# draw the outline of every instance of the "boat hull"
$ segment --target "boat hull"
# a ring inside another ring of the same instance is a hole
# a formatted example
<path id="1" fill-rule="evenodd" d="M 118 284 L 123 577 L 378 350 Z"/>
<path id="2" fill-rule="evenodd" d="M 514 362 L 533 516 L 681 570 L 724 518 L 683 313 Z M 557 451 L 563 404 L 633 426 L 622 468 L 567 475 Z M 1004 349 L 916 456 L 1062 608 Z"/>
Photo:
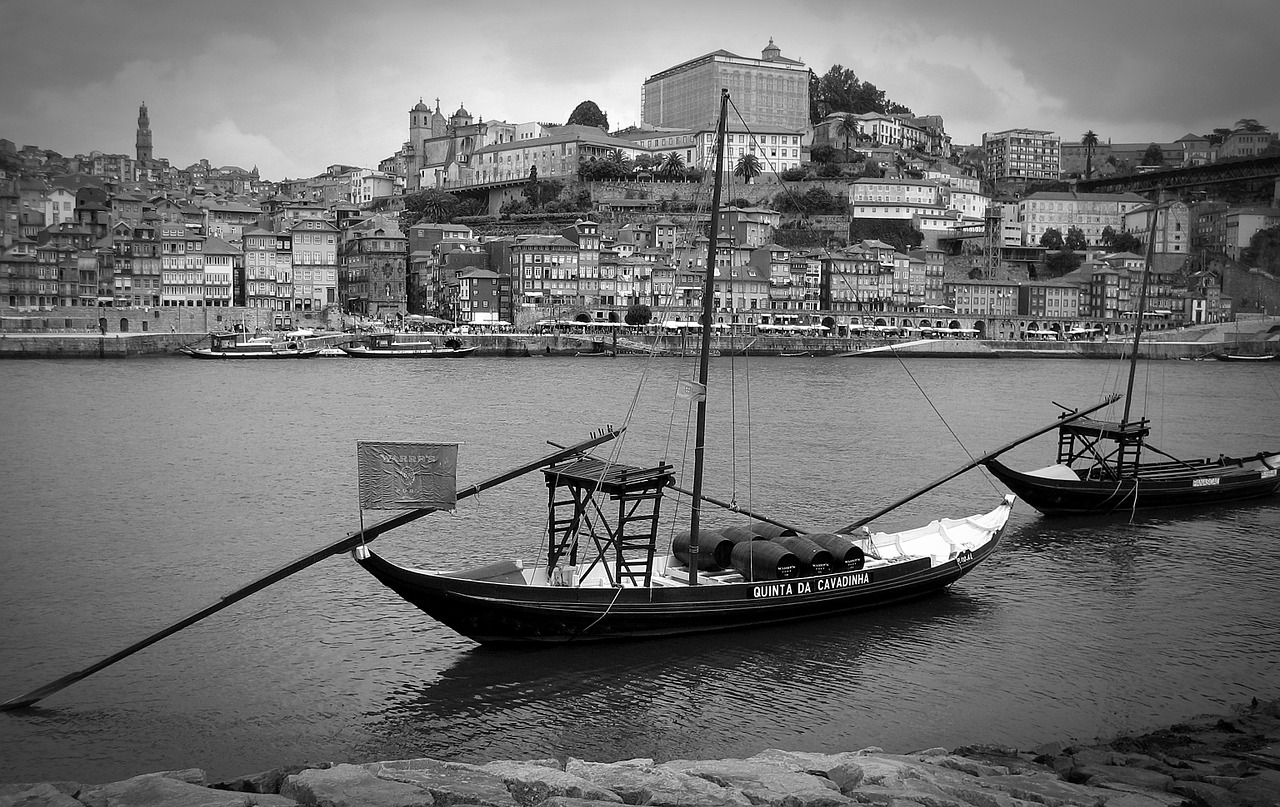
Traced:
<path id="1" fill-rule="evenodd" d="M 1123 511 L 1220 504 L 1271 495 L 1280 487 L 1280 453 L 1272 452 L 1241 461 L 1228 458 L 1187 469 L 1184 473 L 1156 478 L 1128 477 L 1117 480 L 1077 480 L 1053 478 L 1014 470 L 994 459 L 985 462 L 986 467 L 1017 496 L 1045 515 L 1073 515 L 1104 514 Z"/>
<path id="2" fill-rule="evenodd" d="M 364 346 L 343 346 L 342 350 L 349 356 L 361 358 L 459 358 L 471 356 L 479 347 L 429 349 L 427 348 L 371 348 Z"/>
<path id="3" fill-rule="evenodd" d="M 297 350 L 264 351 L 242 350 L 218 351 L 207 348 L 199 348 L 183 351 L 189 356 L 199 359 L 228 360 L 276 360 L 313 358 L 320 354 L 320 348 Z"/>
<path id="4" fill-rule="evenodd" d="M 363 547 L 352 553 L 356 561 L 383 584 L 439 622 L 480 643 L 492 645 L 514 645 L 641 640 L 777 624 L 877 607 L 920 597 L 942 590 L 972 570 L 995 550 L 1000 542 L 1011 504 L 1005 504 L 987 542 L 938 564 L 924 556 L 880 567 L 780 580 L 748 582 L 705 582 L 696 586 L 678 585 L 619 587 L 594 586 L 570 587 L 479 580 L 408 568 L 391 562 Z"/>

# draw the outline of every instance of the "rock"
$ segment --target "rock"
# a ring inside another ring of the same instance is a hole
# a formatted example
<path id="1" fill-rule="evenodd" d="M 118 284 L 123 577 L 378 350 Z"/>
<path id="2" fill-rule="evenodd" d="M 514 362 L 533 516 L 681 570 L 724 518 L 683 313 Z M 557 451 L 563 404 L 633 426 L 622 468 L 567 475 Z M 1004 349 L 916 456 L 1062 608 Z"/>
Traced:
<path id="1" fill-rule="evenodd" d="M 1114 765 L 1083 765 L 1074 769 L 1074 775 L 1082 778 L 1075 780 L 1091 786 L 1118 789 L 1156 791 L 1169 791 L 1174 780 L 1169 775 L 1148 769 Z"/>
<path id="2" fill-rule="evenodd" d="M 260 794 L 278 794 L 282 785 L 288 776 L 297 774 L 311 767 L 319 768 L 322 766 L 310 766 L 294 765 L 251 774 L 233 779 L 209 784 L 211 788 L 230 791 Z"/>
<path id="3" fill-rule="evenodd" d="M 703 778 L 722 787 L 740 790 L 754 805 L 773 805 L 777 807 L 823 807 L 853 804 L 853 800 L 841 794 L 837 786 L 824 777 L 794 771 L 782 765 L 763 761 L 739 760 L 699 761 L 678 760 L 662 764 L 660 768 Z"/>
<path id="4" fill-rule="evenodd" d="M 751 807 L 752 802 L 737 789 L 726 788 L 699 777 L 655 767 L 652 760 L 635 760 L 613 764 L 587 762 L 571 758 L 565 764 L 565 772 L 582 778 L 618 795 L 624 804 L 658 806 L 696 805 L 710 807 Z"/>
<path id="5" fill-rule="evenodd" d="M 415 759 L 372 763 L 362 766 L 379 779 L 412 784 L 430 793 L 437 807 L 461 804 L 482 805 L 486 807 L 517 807 L 517 803 L 508 790 L 502 779 L 473 765 L 443 762 L 429 759 Z"/>
<path id="6" fill-rule="evenodd" d="M 84 807 L 84 805 L 70 794 L 51 783 L 40 783 L 23 785 L 5 785 L 0 792 L 0 807 Z"/>
<path id="7" fill-rule="evenodd" d="M 531 807 L 553 797 L 622 803 L 622 799 L 617 794 L 590 781 L 544 764 L 525 762 L 504 762 L 500 761 L 478 766 L 482 770 L 501 779 L 516 802 L 523 807 Z"/>
<path id="8" fill-rule="evenodd" d="M 1190 799 L 1196 804 L 1205 807 L 1239 807 L 1243 803 L 1225 788 L 1205 782 L 1192 782 L 1177 782 L 1172 785 L 1171 789 L 1173 793 Z"/>
<path id="9" fill-rule="evenodd" d="M 1034 802 L 1050 807 L 1068 807 L 1068 805 L 1081 805 L 1085 807 L 1092 807 L 1106 803 L 1106 793 L 1097 789 L 1063 781 L 1053 774 L 1046 772 L 1039 774 L 1031 774 L 985 777 L 980 780 L 983 786 L 998 789 L 1017 799 Z"/>
<path id="10" fill-rule="evenodd" d="M 1272 770 L 1264 770 L 1255 775 L 1242 778 L 1236 785 L 1230 788 L 1230 793 L 1252 807 L 1280 807 L 1280 772 Z"/>
<path id="11" fill-rule="evenodd" d="M 430 793 L 414 785 L 380 779 L 360 765 L 340 764 L 324 770 L 309 769 L 287 777 L 281 789 L 281 795 L 309 807 L 430 807 L 435 803 Z"/>
<path id="12" fill-rule="evenodd" d="M 865 778 L 865 773 L 861 763 L 867 758 L 862 752 L 827 754 L 788 751 L 769 749 L 753 756 L 750 760 L 759 760 L 781 765 L 793 771 L 823 776 L 833 783 L 841 792 L 846 794 L 860 784 Z"/>
<path id="13" fill-rule="evenodd" d="M 85 788 L 78 797 L 80 802 L 89 807 L 248 807 L 251 798 L 244 794 L 212 789 L 200 784 L 191 783 L 187 778 L 195 778 L 203 782 L 205 776 L 201 770 L 197 777 L 191 770 L 177 773 L 186 778 L 178 779 L 166 773 L 145 774 L 118 782 Z"/>

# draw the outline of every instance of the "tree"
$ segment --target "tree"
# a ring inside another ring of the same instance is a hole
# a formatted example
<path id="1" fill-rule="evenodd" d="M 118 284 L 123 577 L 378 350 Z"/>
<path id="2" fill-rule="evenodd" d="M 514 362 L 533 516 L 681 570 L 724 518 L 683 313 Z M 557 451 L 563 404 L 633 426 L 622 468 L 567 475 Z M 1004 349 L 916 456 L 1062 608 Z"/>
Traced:
<path id="1" fill-rule="evenodd" d="M 671 178 L 677 175 L 684 177 L 685 173 L 685 166 L 683 158 L 678 152 L 669 152 L 663 160 L 661 169 L 661 173 L 666 177 Z"/>
<path id="2" fill-rule="evenodd" d="M 834 161 L 837 153 L 835 149 L 829 145 L 821 144 L 811 148 L 810 155 L 811 161 L 819 163 L 828 163 Z"/>
<path id="3" fill-rule="evenodd" d="M 1065 245 L 1064 237 L 1059 229 L 1050 227 L 1045 230 L 1039 241 L 1039 245 L 1049 250 L 1062 250 Z"/>
<path id="4" fill-rule="evenodd" d="M 576 106 L 568 118 L 567 125 L 578 125 L 595 126 L 607 131 L 609 127 L 607 116 L 594 101 L 586 100 Z"/>
<path id="5" fill-rule="evenodd" d="M 835 133 L 844 138 L 844 144 L 846 160 L 849 160 L 850 146 L 850 139 L 860 134 L 861 132 L 860 126 L 855 116 L 851 114 L 846 114 L 841 119 L 839 123 L 836 127 Z"/>
<path id="6" fill-rule="evenodd" d="M 1109 225 L 1102 232 L 1100 238 L 1102 246 L 1114 252 L 1129 252 L 1137 254 L 1143 251 L 1142 241 L 1132 234 L 1126 231 L 1117 231 Z"/>
<path id="7" fill-rule="evenodd" d="M 624 321 L 627 325 L 636 326 L 643 326 L 649 324 L 652 320 L 652 309 L 647 304 L 633 304 L 627 310 L 624 316 Z"/>
<path id="8" fill-rule="evenodd" d="M 1083 232 L 1078 227 L 1072 226 L 1068 230 L 1064 239 L 1064 246 L 1069 251 L 1081 251 L 1087 249 L 1087 241 Z"/>
<path id="9" fill-rule="evenodd" d="M 1241 261 L 1252 267 L 1259 268 L 1274 274 L 1280 267 L 1280 227 L 1273 227 L 1259 230 L 1250 237 L 1249 247 L 1241 252 Z"/>
<path id="10" fill-rule="evenodd" d="M 1164 161 L 1162 148 L 1158 144 L 1152 143 L 1147 147 L 1140 165 L 1145 166 L 1162 166 Z"/>
<path id="11" fill-rule="evenodd" d="M 401 215 L 401 224 L 406 227 L 424 221 L 435 223 L 450 222 L 460 203 L 457 197 L 440 189 L 429 188 L 406 196 L 404 202 L 404 210 Z"/>
<path id="12" fill-rule="evenodd" d="M 1235 129 L 1250 132 L 1258 132 L 1267 131 L 1267 127 L 1261 124 L 1255 119 L 1246 119 L 1239 119 L 1235 124 Z"/>
<path id="13" fill-rule="evenodd" d="M 1092 130 L 1088 130 L 1082 135 L 1081 144 L 1086 150 L 1086 180 L 1091 179 L 1092 167 L 1092 162 L 1094 151 L 1099 142 L 1096 133 Z"/>
<path id="14" fill-rule="evenodd" d="M 1076 270 L 1082 264 L 1082 256 L 1073 252 L 1060 252 L 1052 254 L 1046 254 L 1044 262 L 1044 278 L 1060 277 Z"/>
<path id="15" fill-rule="evenodd" d="M 763 170 L 759 160 L 754 153 L 749 152 L 741 156 L 738 161 L 734 170 L 735 175 L 743 178 L 747 184 L 751 184 L 753 180 L 761 174 Z"/>

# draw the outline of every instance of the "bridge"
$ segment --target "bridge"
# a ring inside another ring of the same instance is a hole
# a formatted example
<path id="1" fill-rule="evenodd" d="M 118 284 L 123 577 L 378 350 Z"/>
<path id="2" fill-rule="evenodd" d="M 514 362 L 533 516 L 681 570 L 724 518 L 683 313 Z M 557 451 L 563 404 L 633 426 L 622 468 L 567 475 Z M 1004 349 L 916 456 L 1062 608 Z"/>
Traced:
<path id="1" fill-rule="evenodd" d="M 1260 187 L 1267 184 L 1280 184 L 1280 154 L 1258 157 L 1231 158 L 1204 165 L 1181 168 L 1175 168 L 1082 181 L 1077 184 L 1077 191 L 1096 193 L 1120 193 L 1129 191 L 1144 195 L 1152 195 L 1160 189 L 1184 189 L 1231 183 L 1245 183 Z"/>

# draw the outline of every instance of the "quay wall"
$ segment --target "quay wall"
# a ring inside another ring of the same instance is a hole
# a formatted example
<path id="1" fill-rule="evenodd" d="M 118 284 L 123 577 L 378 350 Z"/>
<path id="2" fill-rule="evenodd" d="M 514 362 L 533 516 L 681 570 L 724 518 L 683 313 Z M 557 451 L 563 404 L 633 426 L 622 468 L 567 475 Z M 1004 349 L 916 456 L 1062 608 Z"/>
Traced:
<path id="1" fill-rule="evenodd" d="M 887 341 L 829 337 L 735 337 L 715 336 L 711 345 L 722 355 L 839 357 L 846 358 L 889 358 L 900 357 L 1117 359 L 1127 355 L 1132 344 L 1124 340 L 1083 342 L 956 339 Z M 138 333 L 0 332 L 0 358 L 126 358 L 177 354 L 182 347 L 208 345 L 208 333 L 162 332 Z M 617 350 L 619 354 L 645 353 L 655 344 L 661 354 L 688 355 L 698 349 L 699 339 L 689 336 L 630 336 L 615 343 L 610 338 L 559 333 L 507 333 L 503 334 L 431 335 L 432 339 L 458 338 L 464 345 L 479 347 L 475 355 L 515 357 L 544 356 L 573 356 Z M 1142 341 L 1139 357 L 1150 359 L 1202 359 L 1223 350 L 1251 354 L 1276 352 L 1276 343 L 1265 341 L 1217 342 Z M 324 347 L 360 341 L 355 334 L 335 333 L 306 340 L 308 347 Z"/>

